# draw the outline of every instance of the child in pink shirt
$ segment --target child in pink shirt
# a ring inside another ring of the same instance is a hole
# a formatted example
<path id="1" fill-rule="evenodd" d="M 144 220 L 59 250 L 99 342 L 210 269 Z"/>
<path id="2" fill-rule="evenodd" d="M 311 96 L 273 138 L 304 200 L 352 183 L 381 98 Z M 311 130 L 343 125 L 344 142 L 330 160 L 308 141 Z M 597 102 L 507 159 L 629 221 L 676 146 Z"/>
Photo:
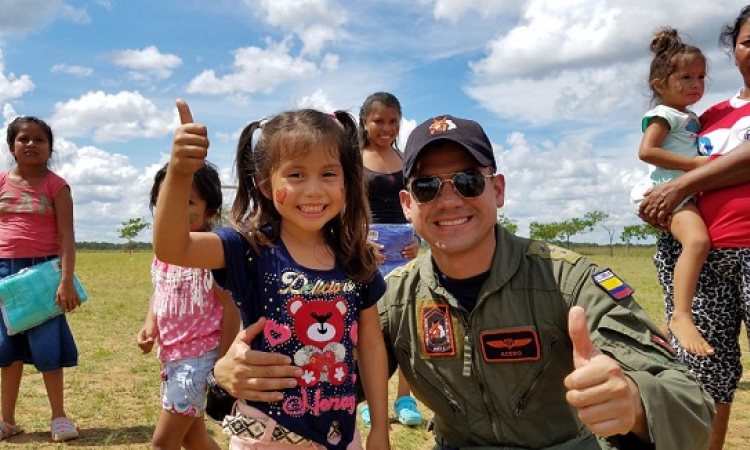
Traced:
<path id="1" fill-rule="evenodd" d="M 239 313 L 232 301 L 229 293 L 218 288 L 214 282 L 210 270 L 189 268 L 165 263 L 154 257 L 151 270 L 154 289 L 145 323 L 138 335 L 138 344 L 144 353 L 150 352 L 157 338 L 160 345 L 158 356 L 162 363 L 162 412 L 157 423 L 153 438 L 153 447 L 179 450 L 181 447 L 219 450 L 219 446 L 208 434 L 203 416 L 206 407 L 207 377 L 217 358 L 225 353 L 239 329 Z M 191 231 L 210 231 L 212 219 L 219 217 L 222 202 L 221 185 L 218 174 L 213 166 L 207 164 L 195 173 L 190 199 L 188 217 Z M 166 165 L 156 173 L 149 206 L 153 209 L 166 173 Z"/>
<path id="2" fill-rule="evenodd" d="M 53 132 L 47 123 L 35 116 L 19 116 L 7 126 L 7 144 L 14 161 L 13 168 L 0 174 L 0 279 L 59 256 L 61 263 L 61 280 L 56 292 L 56 303 L 63 312 L 68 313 L 80 306 L 81 301 L 73 281 L 76 257 L 74 229 L 74 205 L 70 187 L 65 180 L 50 170 L 49 165 L 55 151 Z M 24 432 L 14 417 L 25 364 L 33 364 L 42 375 L 51 409 L 50 433 L 53 441 L 60 442 L 77 438 L 79 434 L 77 427 L 67 416 L 64 403 L 64 369 L 78 365 L 78 350 L 65 314 L 62 314 L 21 333 L 10 335 L 4 323 L 0 321 L 0 441 Z"/>

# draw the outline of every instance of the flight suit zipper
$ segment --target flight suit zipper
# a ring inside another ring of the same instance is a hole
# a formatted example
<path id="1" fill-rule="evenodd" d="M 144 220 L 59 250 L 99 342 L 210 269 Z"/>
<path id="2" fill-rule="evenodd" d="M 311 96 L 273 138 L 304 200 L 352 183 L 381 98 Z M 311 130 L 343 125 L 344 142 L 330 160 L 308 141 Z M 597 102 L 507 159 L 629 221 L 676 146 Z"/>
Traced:
<path id="1" fill-rule="evenodd" d="M 467 318 L 466 314 L 461 314 L 461 320 L 464 327 L 464 350 L 463 377 L 471 377 L 473 370 L 473 347 L 471 344 L 470 313 Z M 477 382 L 480 390 L 487 415 L 492 426 L 492 434 L 496 442 L 501 442 L 500 434 L 498 427 L 494 418 L 497 417 L 488 405 L 492 405 L 492 400 L 488 393 L 484 381 L 484 374 L 477 373 L 474 378 Z"/>
<path id="2" fill-rule="evenodd" d="M 542 374 L 544 374 L 551 363 L 553 361 L 554 349 L 558 341 L 558 335 L 553 335 L 551 339 L 550 345 L 547 358 L 545 362 L 534 374 L 533 380 L 529 387 L 516 403 L 515 408 L 515 413 L 518 417 L 522 414 L 527 404 L 528 399 L 540 380 Z"/>

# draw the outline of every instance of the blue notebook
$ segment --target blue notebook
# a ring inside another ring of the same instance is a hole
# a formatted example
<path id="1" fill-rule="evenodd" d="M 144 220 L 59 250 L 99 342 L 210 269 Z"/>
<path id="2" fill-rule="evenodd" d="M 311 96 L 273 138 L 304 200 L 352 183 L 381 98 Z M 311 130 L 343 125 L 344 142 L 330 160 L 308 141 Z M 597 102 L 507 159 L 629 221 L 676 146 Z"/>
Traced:
<path id="1" fill-rule="evenodd" d="M 9 335 L 17 334 L 39 325 L 52 318 L 63 313 L 56 304 L 56 294 L 61 278 L 61 263 L 59 257 L 24 269 L 0 280 L 0 308 Z M 78 279 L 74 276 L 74 284 L 82 302 L 88 301 L 88 297 Z"/>

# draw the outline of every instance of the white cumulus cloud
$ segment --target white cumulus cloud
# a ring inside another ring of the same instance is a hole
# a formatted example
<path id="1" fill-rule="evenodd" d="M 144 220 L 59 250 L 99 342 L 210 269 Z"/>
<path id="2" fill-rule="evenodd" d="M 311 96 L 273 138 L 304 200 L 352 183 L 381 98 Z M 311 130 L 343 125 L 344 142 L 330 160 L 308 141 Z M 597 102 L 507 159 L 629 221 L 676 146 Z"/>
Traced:
<path id="1" fill-rule="evenodd" d="M 283 83 L 292 80 L 298 80 L 317 75 L 319 70 L 315 63 L 301 56 L 297 57 L 290 54 L 290 44 L 288 39 L 281 42 L 268 41 L 268 48 L 250 47 L 240 48 L 234 52 L 234 72 L 219 76 L 214 69 L 206 70 L 191 80 L 187 88 L 187 93 L 218 94 L 227 94 L 238 93 L 247 94 L 257 92 L 270 92 Z"/>
<path id="2" fill-rule="evenodd" d="M 486 56 L 470 62 L 471 79 L 464 89 L 470 96 L 500 116 L 538 125 L 561 120 L 587 120 L 620 114 L 630 120 L 647 104 L 646 78 L 650 59 L 649 44 L 654 31 L 662 26 L 669 25 L 678 29 L 686 40 L 704 49 L 705 54 L 717 55 L 717 37 L 722 25 L 737 13 L 744 2 L 733 0 L 724 2 L 720 8 L 710 2 L 696 2 L 633 0 L 626 5 L 616 0 L 531 0 L 524 3 L 518 22 L 486 43 Z"/>
<path id="3" fill-rule="evenodd" d="M 145 74 L 162 79 L 170 77 L 173 71 L 182 64 L 182 59 L 175 55 L 161 53 L 156 46 L 149 46 L 141 50 L 135 50 L 131 49 L 115 51 L 111 54 L 111 61 L 116 65 L 130 69 L 136 72 L 136 76 Z"/>
<path id="4" fill-rule="evenodd" d="M 322 51 L 326 44 L 341 37 L 343 33 L 342 27 L 346 24 L 347 20 L 345 5 L 337 2 L 325 0 L 261 0 L 260 5 L 262 13 L 269 24 L 282 30 L 296 34 L 303 43 L 302 55 L 308 54 L 316 55 Z M 257 4 L 257 0 L 245 0 L 251 6 Z"/>
<path id="5" fill-rule="evenodd" d="M 101 91 L 87 93 L 77 99 L 56 103 L 50 124 L 56 132 L 64 136 L 79 136 L 91 133 L 95 142 L 122 141 L 135 138 L 154 137 L 162 137 L 174 130 L 175 115 L 172 110 L 166 112 L 160 111 L 152 101 L 144 97 L 138 92 L 123 91 L 116 94 L 107 94 Z"/>
<path id="6" fill-rule="evenodd" d="M 525 0 L 512 0 L 498 1 L 476 0 L 419 0 L 423 4 L 431 4 L 433 7 L 433 16 L 437 19 L 445 19 L 454 22 L 468 13 L 473 12 L 481 14 L 484 18 L 493 17 L 502 14 L 515 14 L 520 10 L 525 2 Z"/>
<path id="7" fill-rule="evenodd" d="M 35 86 L 31 79 L 28 75 L 22 75 L 19 77 L 12 73 L 5 73 L 5 68 L 2 51 L 0 48 L 0 103 L 13 99 L 20 98 L 25 94 L 33 90 Z"/>
<path id="8" fill-rule="evenodd" d="M 87 67 L 75 65 L 68 65 L 64 63 L 53 65 L 51 72 L 54 73 L 63 73 L 77 76 L 88 77 L 94 73 L 94 69 Z"/>

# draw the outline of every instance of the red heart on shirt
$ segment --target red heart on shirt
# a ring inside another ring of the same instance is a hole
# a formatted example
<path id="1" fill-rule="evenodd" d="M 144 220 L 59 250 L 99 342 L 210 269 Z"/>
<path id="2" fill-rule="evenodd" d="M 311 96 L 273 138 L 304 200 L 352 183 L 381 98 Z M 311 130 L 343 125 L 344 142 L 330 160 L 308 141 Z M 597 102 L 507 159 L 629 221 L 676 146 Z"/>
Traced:
<path id="1" fill-rule="evenodd" d="M 282 344 L 290 339 L 292 334 L 290 328 L 286 325 L 281 325 L 272 320 L 267 320 L 264 327 L 264 335 L 267 341 L 273 346 Z"/>

